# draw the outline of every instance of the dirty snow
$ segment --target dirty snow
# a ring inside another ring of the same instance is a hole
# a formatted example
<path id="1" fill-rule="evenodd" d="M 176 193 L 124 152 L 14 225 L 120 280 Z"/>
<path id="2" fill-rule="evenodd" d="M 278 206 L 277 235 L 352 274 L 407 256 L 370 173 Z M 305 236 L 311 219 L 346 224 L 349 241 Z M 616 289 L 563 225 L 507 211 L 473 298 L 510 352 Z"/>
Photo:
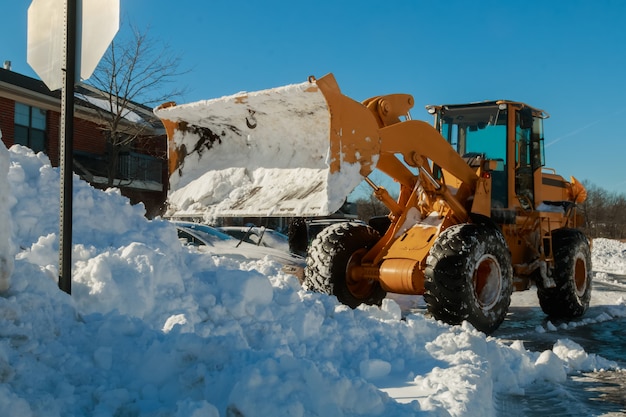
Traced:
<path id="1" fill-rule="evenodd" d="M 163 220 L 147 221 L 142 206 L 131 206 L 116 190 L 101 192 L 74 178 L 73 290 L 71 297 L 57 288 L 59 175 L 45 156 L 16 145 L 8 151 L 0 149 L 0 169 L 10 164 L 7 181 L 3 181 L 0 222 L 13 225 L 11 234 L 0 226 L 0 254 L 16 253 L 9 289 L 0 296 L 0 415 L 5 417 L 54 416 L 167 416 L 186 417 L 247 416 L 493 416 L 496 393 L 519 393 L 537 381 L 561 381 L 574 371 L 616 368 L 616 363 L 588 353 L 571 340 L 559 340 L 550 351 L 530 352 L 520 340 L 508 345 L 466 326 L 449 326 L 415 313 L 402 320 L 398 302 L 387 298 L 381 308 L 365 307 L 353 310 L 339 304 L 335 298 L 302 291 L 296 279 L 281 272 L 279 266 L 269 261 L 239 262 L 183 249 L 172 226 Z M 622 272 L 626 243 L 599 239 L 593 247 L 593 260 L 602 270 Z M 626 302 L 617 296 L 601 300 L 626 315 Z"/>

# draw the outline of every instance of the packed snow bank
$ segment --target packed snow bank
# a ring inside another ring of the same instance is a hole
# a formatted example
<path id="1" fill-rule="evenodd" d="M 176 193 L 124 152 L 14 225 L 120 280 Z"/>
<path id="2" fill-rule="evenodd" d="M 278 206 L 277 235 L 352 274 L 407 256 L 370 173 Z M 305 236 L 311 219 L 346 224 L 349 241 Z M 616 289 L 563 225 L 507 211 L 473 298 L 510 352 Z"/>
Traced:
<path id="1" fill-rule="evenodd" d="M 595 239 L 592 246 L 593 264 L 594 271 L 598 271 L 617 274 L 626 274 L 626 243 L 608 239 Z"/>
<path id="2" fill-rule="evenodd" d="M 415 313 L 402 320 L 398 303 L 387 298 L 381 308 L 367 307 L 351 310 L 330 297 L 302 291 L 296 278 L 282 273 L 279 266 L 268 261 L 242 263 L 181 248 L 172 226 L 163 220 L 146 221 L 142 206 L 132 206 L 116 191 L 98 191 L 75 178 L 73 272 L 73 295 L 67 295 L 57 288 L 58 174 L 44 156 L 15 145 L 10 151 L 11 165 L 8 177 L 13 204 L 8 221 L 13 223 L 13 241 L 18 248 L 10 288 L 0 300 L 0 415 L 8 417 L 49 416 L 249 416 L 494 416 L 493 398 L 496 392 L 524 393 L 525 387 L 537 380 L 562 381 L 569 372 L 616 367 L 615 363 L 587 353 L 572 341 L 560 341 L 548 352 L 529 352 L 520 341 L 508 346 L 467 326 L 448 326 Z M 595 261 L 604 254 L 595 252 Z"/>
<path id="3" fill-rule="evenodd" d="M 13 266 L 13 251 L 11 243 L 11 218 L 9 214 L 10 208 L 12 203 L 10 191 L 8 185 L 7 177 L 9 169 L 9 155 L 2 141 L 0 141 L 0 293 L 7 290 L 9 286 L 9 278 L 12 272 Z M 0 140 L 2 137 L 2 133 L 0 130 Z"/>

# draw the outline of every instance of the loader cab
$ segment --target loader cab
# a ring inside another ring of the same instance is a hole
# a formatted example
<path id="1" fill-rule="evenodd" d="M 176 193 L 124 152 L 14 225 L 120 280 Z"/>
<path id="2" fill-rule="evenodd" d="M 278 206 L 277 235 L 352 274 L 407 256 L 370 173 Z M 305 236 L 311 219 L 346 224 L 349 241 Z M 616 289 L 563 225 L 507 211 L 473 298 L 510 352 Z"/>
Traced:
<path id="1" fill-rule="evenodd" d="M 492 186 L 492 208 L 497 209 L 521 207 L 526 210 L 532 210 L 535 205 L 535 175 L 544 164 L 544 156 L 542 119 L 548 116 L 542 111 L 532 108 L 522 103 L 502 100 L 456 105 L 428 106 L 428 111 L 435 116 L 435 126 L 441 134 L 471 167 L 478 167 L 481 160 L 487 159 L 495 162 L 495 169 L 491 170 Z"/>
<path id="2" fill-rule="evenodd" d="M 441 134 L 466 161 L 472 167 L 478 167 L 481 160 L 487 159 L 496 162 L 496 168 L 491 172 L 492 178 L 492 208 L 508 208 L 508 199 L 507 186 L 508 182 L 507 161 L 507 142 L 508 108 L 504 106 L 499 106 L 497 102 L 485 102 L 460 105 L 448 105 L 432 107 L 427 110 L 435 115 L 435 126 Z"/>

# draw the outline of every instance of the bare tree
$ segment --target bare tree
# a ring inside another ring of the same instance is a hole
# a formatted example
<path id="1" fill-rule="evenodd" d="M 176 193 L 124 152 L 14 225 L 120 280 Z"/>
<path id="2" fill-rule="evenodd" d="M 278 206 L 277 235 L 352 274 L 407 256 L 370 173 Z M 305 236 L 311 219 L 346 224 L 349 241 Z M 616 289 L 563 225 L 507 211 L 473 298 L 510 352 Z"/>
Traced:
<path id="1" fill-rule="evenodd" d="M 90 79 L 90 83 L 101 96 L 102 105 L 94 107 L 99 116 L 107 142 L 108 154 L 107 168 L 108 186 L 112 186 L 117 175 L 120 153 L 130 149 L 137 139 L 149 133 L 153 127 L 140 119 L 149 120 L 153 117 L 150 107 L 182 95 L 183 91 L 176 87 L 168 88 L 177 77 L 186 71 L 179 71 L 180 56 L 172 53 L 169 47 L 150 38 L 147 31 L 143 33 L 131 26 L 132 36 L 124 41 L 113 41 Z"/>
<path id="2" fill-rule="evenodd" d="M 387 215 L 389 213 L 389 209 L 379 200 L 372 194 L 367 198 L 361 198 L 356 201 L 358 218 L 367 221 L 371 218 L 374 217 Z"/>
<path id="3" fill-rule="evenodd" d="M 593 238 L 599 237 L 615 239 L 626 239 L 626 195 L 609 191 L 588 182 L 583 182 L 587 189 L 587 198 L 582 207 L 586 220 L 585 230 L 588 235 Z"/>

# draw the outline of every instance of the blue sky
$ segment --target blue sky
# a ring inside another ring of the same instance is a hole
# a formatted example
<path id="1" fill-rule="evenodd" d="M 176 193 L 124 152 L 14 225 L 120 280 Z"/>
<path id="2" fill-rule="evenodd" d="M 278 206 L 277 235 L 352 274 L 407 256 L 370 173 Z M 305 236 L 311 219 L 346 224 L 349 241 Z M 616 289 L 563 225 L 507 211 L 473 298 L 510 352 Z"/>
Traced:
<path id="1" fill-rule="evenodd" d="M 334 73 L 343 93 L 359 101 L 379 94 L 408 93 L 415 97 L 414 119 L 430 120 L 424 105 L 503 99 L 519 100 L 543 109 L 552 116 L 545 121 L 547 166 L 569 179 L 570 174 L 613 192 L 626 193 L 626 0 L 517 1 L 424 1 L 420 0 L 376 1 L 352 1 L 320 0 L 315 2 L 232 0 L 189 1 L 121 0 L 122 37 L 130 24 L 149 32 L 151 38 L 166 43 L 181 55 L 180 68 L 190 70 L 177 81 L 190 92 L 181 101 L 193 101 L 301 82 L 311 75 L 318 77 L 330 72 Z M 3 1 L 0 24 L 4 31 L 0 41 L 0 61 L 11 60 L 13 71 L 37 77 L 26 61 L 27 0 Z"/>

